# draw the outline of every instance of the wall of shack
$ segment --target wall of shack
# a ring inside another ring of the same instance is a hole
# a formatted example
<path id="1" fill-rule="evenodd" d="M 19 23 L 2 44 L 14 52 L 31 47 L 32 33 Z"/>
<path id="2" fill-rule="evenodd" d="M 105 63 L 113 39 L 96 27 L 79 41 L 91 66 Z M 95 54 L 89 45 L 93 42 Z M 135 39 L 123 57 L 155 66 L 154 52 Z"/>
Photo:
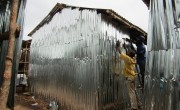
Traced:
<path id="1" fill-rule="evenodd" d="M 68 110 L 68 108 L 78 110 L 94 110 L 106 108 L 111 107 L 116 107 L 125 110 L 129 101 L 123 77 L 122 78 L 121 71 L 119 77 L 115 76 L 114 72 L 115 60 L 117 55 L 115 51 L 115 43 L 117 39 L 128 38 L 130 34 L 126 28 L 120 27 L 114 23 L 105 15 L 97 12 L 97 10 L 91 9 L 82 9 L 76 8 L 72 9 L 70 8 L 66 8 L 61 11 L 56 13 L 50 21 L 44 25 L 39 29 L 32 35 L 33 39 L 32 41 L 30 55 L 30 71 L 29 73 L 31 81 L 32 89 L 36 94 L 40 94 L 47 97 L 50 100 L 55 100 L 59 102 L 61 107 L 66 106 Z M 119 71 L 122 70 L 123 63 L 119 63 Z"/>

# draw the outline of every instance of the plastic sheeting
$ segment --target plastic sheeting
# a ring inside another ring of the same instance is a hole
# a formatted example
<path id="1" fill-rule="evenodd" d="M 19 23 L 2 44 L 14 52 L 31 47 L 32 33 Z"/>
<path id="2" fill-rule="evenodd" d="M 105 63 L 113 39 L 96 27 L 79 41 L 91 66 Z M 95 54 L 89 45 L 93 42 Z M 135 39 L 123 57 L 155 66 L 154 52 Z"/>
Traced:
<path id="1" fill-rule="evenodd" d="M 150 7 L 149 31 L 148 34 L 148 44 L 147 49 L 148 47 L 146 66 L 145 83 L 144 106 L 144 110 L 179 110 L 180 106 L 180 51 L 180 47 L 179 49 L 180 43 L 180 36 L 179 31 L 180 31 L 179 27 L 180 19 L 180 1 L 178 0 L 151 0 Z"/>
<path id="2" fill-rule="evenodd" d="M 32 35 L 33 38 L 31 46 L 30 57 L 30 71 L 29 73 L 31 82 L 32 90 L 37 94 L 45 96 L 50 100 L 54 100 L 58 102 L 61 109 L 85 110 L 112 109 L 117 109 L 126 110 L 128 105 L 129 100 L 126 88 L 123 77 L 121 72 L 119 77 L 115 76 L 116 70 L 114 70 L 117 59 L 117 55 L 115 51 L 115 44 L 117 39 L 128 38 L 129 34 L 125 28 L 121 27 L 116 27 L 106 15 L 97 12 L 97 10 L 91 9 L 65 8 L 61 11 L 56 13 L 50 21 L 44 25 Z M 118 71 L 122 70 L 123 63 L 119 62 L 118 64 L 119 66 Z"/>
<path id="3" fill-rule="evenodd" d="M 11 82 L 10 93 L 8 101 L 8 105 L 9 107 L 13 107 L 14 103 L 14 95 L 15 79 L 15 75 L 17 72 L 18 68 L 18 64 L 19 58 L 18 58 L 21 46 L 22 37 L 23 31 L 24 13 L 25 6 L 26 4 L 26 0 L 20 0 L 19 3 L 18 15 L 17 20 L 17 24 L 21 27 L 21 31 L 19 36 L 20 37 L 16 38 L 15 43 L 14 57 L 12 73 L 13 73 Z M 11 0 L 0 0 L 0 33 L 1 33 L 9 31 L 10 19 L 11 8 L 12 2 Z M 2 40 L 4 41 L 0 41 L 0 86 L 2 85 L 3 79 L 3 75 L 5 67 L 5 59 L 8 47 L 8 40 Z"/>

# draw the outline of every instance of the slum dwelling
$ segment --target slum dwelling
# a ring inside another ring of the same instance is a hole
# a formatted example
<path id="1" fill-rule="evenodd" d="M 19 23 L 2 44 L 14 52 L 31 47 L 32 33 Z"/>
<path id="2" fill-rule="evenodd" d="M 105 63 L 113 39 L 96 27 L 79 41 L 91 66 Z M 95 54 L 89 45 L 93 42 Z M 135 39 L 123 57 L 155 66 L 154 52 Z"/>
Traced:
<path id="1" fill-rule="evenodd" d="M 112 109 L 116 109 L 118 108 L 123 110 L 126 109 L 129 102 L 129 100 L 124 82 L 124 78 L 122 76 L 122 67 L 123 63 L 119 61 L 119 77 L 116 77 L 114 69 L 114 63 L 117 61 L 113 59 L 116 58 L 115 44 L 117 40 L 124 42 L 123 38 L 129 38 L 134 42 L 139 39 L 139 36 L 144 36 L 144 44 L 146 44 L 147 37 L 147 33 L 140 28 L 131 23 L 127 20 L 119 15 L 111 9 L 102 9 L 81 7 L 71 6 L 65 4 L 61 4 L 57 3 L 51 11 L 29 34 L 32 38 L 30 53 L 30 65 L 29 77 L 31 81 L 32 90 L 37 96 L 41 95 L 52 101 L 56 101 L 59 105 L 60 108 L 64 109 L 83 110 L 87 109 L 91 110 Z"/>

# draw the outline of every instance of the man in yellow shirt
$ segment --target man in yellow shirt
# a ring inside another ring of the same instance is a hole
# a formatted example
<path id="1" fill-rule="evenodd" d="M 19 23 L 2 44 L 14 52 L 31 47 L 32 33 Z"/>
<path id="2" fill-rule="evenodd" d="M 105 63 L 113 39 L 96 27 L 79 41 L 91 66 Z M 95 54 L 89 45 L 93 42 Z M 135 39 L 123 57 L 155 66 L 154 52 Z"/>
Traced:
<path id="1" fill-rule="evenodd" d="M 130 99 L 131 106 L 131 110 L 138 110 L 138 106 L 139 107 L 142 105 L 141 102 L 140 102 L 138 97 L 135 92 L 135 70 L 134 72 L 135 68 L 136 61 L 135 58 L 135 51 L 131 51 L 133 50 L 129 51 L 127 50 L 125 44 L 123 45 L 126 51 L 127 55 L 121 52 L 120 45 L 120 41 L 117 41 L 116 46 L 117 51 L 120 53 L 120 58 L 123 60 L 125 64 L 123 70 L 123 75 L 124 75 L 126 79 L 126 83 L 128 91 L 128 92 Z"/>
<path id="2" fill-rule="evenodd" d="M 134 79 L 135 78 L 135 74 L 134 70 L 136 62 L 135 58 L 133 57 L 131 57 L 123 53 L 121 53 L 120 56 L 121 59 L 124 60 L 125 66 L 124 64 L 123 73 L 126 78 Z"/>

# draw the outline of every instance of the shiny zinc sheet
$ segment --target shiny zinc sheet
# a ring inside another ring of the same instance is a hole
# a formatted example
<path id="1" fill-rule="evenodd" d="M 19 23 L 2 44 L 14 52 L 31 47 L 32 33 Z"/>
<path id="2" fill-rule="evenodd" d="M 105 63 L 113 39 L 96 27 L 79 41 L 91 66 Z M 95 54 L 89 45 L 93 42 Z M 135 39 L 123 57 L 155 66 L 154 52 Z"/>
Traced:
<path id="1" fill-rule="evenodd" d="M 144 98 L 144 110 L 179 110 L 180 108 L 180 53 L 180 39 L 179 28 L 180 12 L 179 14 L 180 1 L 178 0 L 151 0 L 150 7 L 149 31 L 148 34 L 148 44 L 147 48 L 148 48 L 146 63 L 145 83 Z"/>
<path id="2" fill-rule="evenodd" d="M 120 76 L 119 77 L 115 76 L 114 65 L 116 61 L 117 55 L 115 52 L 115 43 L 117 39 L 128 38 L 129 34 L 127 30 L 121 28 L 112 23 L 105 15 L 97 12 L 97 10 L 87 9 L 79 10 L 79 8 L 66 8 L 61 11 L 56 13 L 53 17 L 50 22 L 49 22 L 43 26 L 32 35 L 33 38 L 31 46 L 30 57 L 30 77 L 31 81 L 32 89 L 35 93 L 45 96 L 50 100 L 56 100 L 59 104 L 59 108 L 63 109 L 82 110 L 96 110 L 107 109 L 111 108 L 125 110 L 129 101 L 129 100 L 123 76 L 119 72 Z M 123 64 L 121 61 L 118 65 L 119 65 L 118 71 L 122 70 Z"/>

